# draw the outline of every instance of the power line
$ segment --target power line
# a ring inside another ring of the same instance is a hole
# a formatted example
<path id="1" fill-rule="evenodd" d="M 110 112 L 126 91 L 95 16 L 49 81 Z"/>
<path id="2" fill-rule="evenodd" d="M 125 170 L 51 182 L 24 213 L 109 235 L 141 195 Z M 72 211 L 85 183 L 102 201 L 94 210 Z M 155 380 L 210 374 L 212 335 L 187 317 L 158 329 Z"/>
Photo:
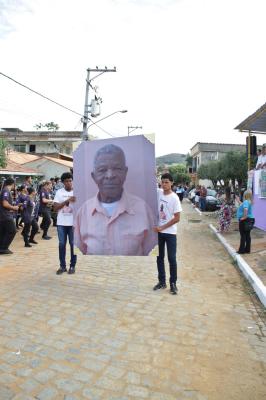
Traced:
<path id="1" fill-rule="evenodd" d="M 82 118 L 85 117 L 81 114 L 59 103 L 36 91 L 23 84 L 12 78 L 1 72 L 0 71 L 0 75 L 1 75 L 12 81 L 21 86 L 32 92 L 49 101 L 71 112 L 82 117 Z M 102 128 L 95 122 L 90 118 L 88 116 L 88 120 L 92 123 L 91 124 L 95 125 L 104 132 L 109 135 L 113 137 L 115 136 L 106 131 Z"/>
<path id="2" fill-rule="evenodd" d="M 115 136 L 104 129 L 97 124 L 95 123 L 93 124 L 97 126 L 96 127 L 103 131 L 105 133 L 112 137 L 116 137 Z M 91 126 L 90 124 L 88 128 Z"/>
<path id="3" fill-rule="evenodd" d="M 51 102 L 73 113 L 82 117 L 83 117 L 83 115 L 61 104 L 55 101 L 40 93 L 19 82 L 12 78 L 8 76 L 1 72 L 0 73 L 1 75 L 5 77 L 19 85 L 34 93 Z"/>

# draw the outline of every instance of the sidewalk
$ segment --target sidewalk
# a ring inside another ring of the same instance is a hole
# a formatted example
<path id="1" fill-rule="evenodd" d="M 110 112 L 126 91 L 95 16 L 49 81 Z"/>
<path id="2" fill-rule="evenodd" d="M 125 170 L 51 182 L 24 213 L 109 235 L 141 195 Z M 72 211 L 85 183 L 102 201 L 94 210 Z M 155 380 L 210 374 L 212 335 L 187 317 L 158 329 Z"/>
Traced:
<path id="1" fill-rule="evenodd" d="M 266 286 L 266 232 L 261 230 L 257 228 L 254 228 L 251 233 L 252 244 L 251 245 L 251 254 L 243 254 L 241 255 L 260 279 Z M 222 234 L 226 241 L 237 251 L 239 247 L 240 237 L 237 218 L 232 220 L 231 226 L 229 231 Z M 217 228 L 217 218 L 207 216 L 202 212 L 202 218 L 210 223 Z"/>
<path id="2" fill-rule="evenodd" d="M 21 238 L 18 234 L 13 245 L 14 255 L 0 257 L 0 399 L 25 400 L 76 400 L 82 399 L 117 400 L 187 400 L 264 400 L 266 380 L 265 367 L 266 363 L 265 328 L 263 321 L 263 311 L 252 297 L 244 280 L 219 242 L 209 229 L 208 224 L 192 210 L 189 204 L 183 203 L 184 210 L 179 229 L 178 245 L 179 271 L 179 296 L 170 295 L 168 289 L 154 292 L 152 288 L 157 280 L 155 251 L 150 257 L 94 257 L 78 255 L 77 274 L 58 276 L 54 273 L 58 267 L 57 242 L 55 229 L 50 230 L 54 239 L 48 242 L 43 241 L 37 236 L 39 244 L 30 249 L 24 248 Z"/>

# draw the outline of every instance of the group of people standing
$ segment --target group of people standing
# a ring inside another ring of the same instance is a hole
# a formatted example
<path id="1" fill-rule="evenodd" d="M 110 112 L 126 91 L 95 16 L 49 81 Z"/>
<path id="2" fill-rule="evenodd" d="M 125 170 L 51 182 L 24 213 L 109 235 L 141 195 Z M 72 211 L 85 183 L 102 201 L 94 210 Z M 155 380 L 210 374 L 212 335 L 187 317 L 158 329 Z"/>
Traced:
<path id="1" fill-rule="evenodd" d="M 57 272 L 58 275 L 66 271 L 66 242 L 68 237 L 69 240 L 71 256 L 69 273 L 75 273 L 76 257 L 74 250 L 73 227 L 73 216 L 70 204 L 75 201 L 73 194 L 72 177 L 71 173 L 64 173 L 61 178 L 61 182 L 51 181 L 44 181 L 39 185 L 38 190 L 33 186 L 31 177 L 26 178 L 23 184 L 17 188 L 15 186 L 15 180 L 10 177 L 5 180 L 0 195 L 0 254 L 11 254 L 13 253 L 9 248 L 20 226 L 24 226 L 21 233 L 26 247 L 32 247 L 32 244 L 37 245 L 38 243 L 35 239 L 35 235 L 39 232 L 39 228 L 43 230 L 42 240 L 49 240 L 52 238 L 48 234 L 48 230 L 51 224 L 51 208 L 53 207 L 55 212 L 57 212 L 57 228 L 59 243 L 59 253 L 60 267 Z M 42 218 L 40 228 L 38 222 L 40 217 Z"/>

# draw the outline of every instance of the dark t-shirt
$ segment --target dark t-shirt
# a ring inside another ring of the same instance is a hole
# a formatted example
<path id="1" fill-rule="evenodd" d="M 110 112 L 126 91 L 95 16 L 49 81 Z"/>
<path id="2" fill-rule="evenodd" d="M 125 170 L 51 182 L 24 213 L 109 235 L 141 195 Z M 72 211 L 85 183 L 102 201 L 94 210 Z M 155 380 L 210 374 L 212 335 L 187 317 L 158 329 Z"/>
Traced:
<path id="1" fill-rule="evenodd" d="M 6 200 L 11 206 L 12 204 L 12 198 L 11 193 L 8 189 L 4 187 L 0 194 L 0 221 L 4 221 L 8 219 L 12 219 L 13 217 L 13 211 L 8 210 L 8 209 L 3 206 L 3 201 Z"/>
<path id="2" fill-rule="evenodd" d="M 34 214 L 35 202 L 31 200 L 30 196 L 26 197 L 23 203 L 23 208 L 22 212 L 23 220 L 25 223 L 29 223 L 33 220 L 34 216 Z"/>
<path id="3" fill-rule="evenodd" d="M 47 199 L 51 198 L 49 196 L 49 192 L 45 191 L 46 190 L 41 190 L 40 195 L 40 210 L 41 212 L 46 211 L 51 209 L 47 206 L 47 203 L 43 203 L 43 199 Z"/>

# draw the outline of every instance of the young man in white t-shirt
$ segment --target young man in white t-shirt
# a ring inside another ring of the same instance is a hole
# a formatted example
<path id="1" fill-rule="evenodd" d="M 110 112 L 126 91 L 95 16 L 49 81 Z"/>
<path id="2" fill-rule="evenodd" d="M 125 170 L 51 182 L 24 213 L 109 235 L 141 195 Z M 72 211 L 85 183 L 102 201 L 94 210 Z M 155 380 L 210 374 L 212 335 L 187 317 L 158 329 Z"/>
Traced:
<path id="1" fill-rule="evenodd" d="M 167 251 L 170 270 L 170 291 L 173 295 L 177 295 L 177 286 L 176 288 L 177 274 L 176 249 L 176 242 L 177 224 L 180 219 L 180 213 L 182 209 L 178 196 L 172 191 L 173 179 L 169 173 L 164 173 L 161 178 L 161 186 L 162 190 L 158 190 L 159 225 L 153 229 L 158 233 L 158 239 L 159 255 L 157 258 L 158 278 L 159 282 L 152 288 L 155 290 L 166 288 L 166 278 L 164 261 L 165 253 L 165 244 L 167 247 Z"/>
<path id="2" fill-rule="evenodd" d="M 70 267 L 68 273 L 71 274 L 75 273 L 75 268 L 77 256 L 74 253 L 74 242 L 73 219 L 73 211 L 71 203 L 75 202 L 75 198 L 73 195 L 73 191 L 72 174 L 68 172 L 62 174 L 61 179 L 62 184 L 65 186 L 57 191 L 54 200 L 54 209 L 58 212 L 57 219 L 57 228 L 59 244 L 59 253 L 60 267 L 55 274 L 59 275 L 67 271 L 66 266 L 66 248 L 67 238 L 68 236 L 70 247 L 71 256 L 70 263 Z"/>

